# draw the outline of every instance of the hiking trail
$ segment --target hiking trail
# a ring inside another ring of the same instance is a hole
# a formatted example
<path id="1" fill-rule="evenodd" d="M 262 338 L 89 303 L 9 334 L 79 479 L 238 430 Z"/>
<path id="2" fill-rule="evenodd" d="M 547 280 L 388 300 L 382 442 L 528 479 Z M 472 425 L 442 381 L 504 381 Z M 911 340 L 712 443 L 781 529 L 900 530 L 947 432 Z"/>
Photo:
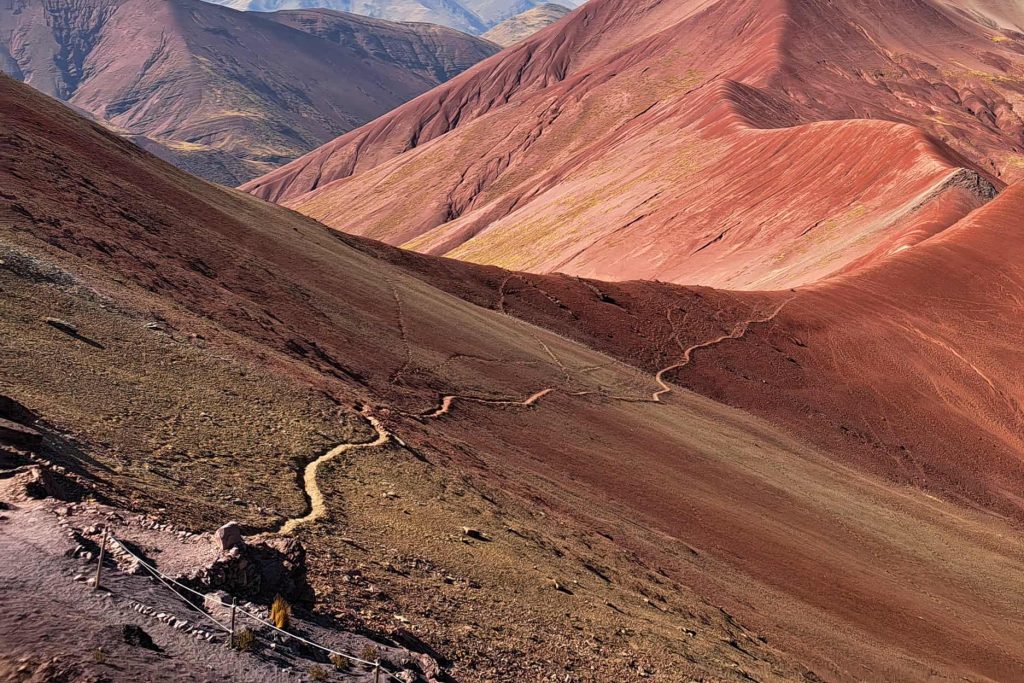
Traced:
<path id="1" fill-rule="evenodd" d="M 355 450 L 371 448 L 384 445 L 393 437 L 374 416 L 367 414 L 364 410 L 363 415 L 376 432 L 376 438 L 370 441 L 360 442 L 347 442 L 339 445 L 328 451 L 306 465 L 303 478 L 304 486 L 304 492 L 310 503 L 309 512 L 303 516 L 287 519 L 275 533 L 281 534 L 290 534 L 299 526 L 315 521 L 326 514 L 325 502 L 317 481 L 318 470 L 321 465 L 332 460 L 345 453 Z"/>

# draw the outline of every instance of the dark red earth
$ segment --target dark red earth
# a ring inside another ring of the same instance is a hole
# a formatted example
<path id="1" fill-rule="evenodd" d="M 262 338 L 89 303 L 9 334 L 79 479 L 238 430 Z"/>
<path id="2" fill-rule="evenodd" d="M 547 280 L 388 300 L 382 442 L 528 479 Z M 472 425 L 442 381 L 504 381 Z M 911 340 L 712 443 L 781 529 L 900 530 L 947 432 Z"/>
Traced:
<path id="1" fill-rule="evenodd" d="M 1024 666 L 1021 573 L 1024 553 L 1020 530 L 1020 358 L 1022 279 L 1017 235 L 1024 199 L 1016 186 L 943 231 L 853 273 L 792 292 L 740 293 L 646 282 L 603 283 L 567 277 L 526 275 L 409 253 L 334 232 L 289 211 L 192 179 L 8 79 L 0 79 L 3 240 L 78 277 L 73 294 L 125 313 L 133 329 L 155 316 L 180 329 L 199 329 L 211 350 L 310 385 L 343 405 L 368 405 L 417 458 L 388 452 L 391 469 L 422 461 L 447 481 L 470 480 L 504 500 L 520 500 L 551 533 L 579 533 L 622 572 L 655 573 L 672 600 L 700 596 L 766 634 L 770 646 L 743 641 L 744 664 L 764 677 L 849 680 L 925 680 L 936 674 L 973 680 L 1013 680 Z M 30 407 L 36 381 L 4 364 L 5 387 Z M 541 609 L 533 602 L 515 603 L 527 626 L 511 625 L 502 639 L 525 637 Z M 145 377 L 99 376 L 97 390 L 120 391 Z M 72 433 L 81 428 L 58 409 L 46 417 Z M 188 519 L 194 512 L 162 499 L 172 514 Z M 692 666 L 736 677 L 703 658 Z M 530 574 L 530 565 L 508 565 L 505 574 Z M 4 278 L 24 278 L 5 265 Z"/>

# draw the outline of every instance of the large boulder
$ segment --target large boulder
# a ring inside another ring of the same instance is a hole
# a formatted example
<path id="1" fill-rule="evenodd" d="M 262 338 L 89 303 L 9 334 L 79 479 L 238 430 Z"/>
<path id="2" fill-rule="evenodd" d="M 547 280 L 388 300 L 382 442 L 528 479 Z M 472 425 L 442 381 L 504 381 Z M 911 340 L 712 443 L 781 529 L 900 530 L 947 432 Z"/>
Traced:
<path id="1" fill-rule="evenodd" d="M 315 594 L 306 577 L 305 550 L 299 541 L 289 538 L 273 538 L 259 543 L 236 545 L 222 554 L 208 566 L 193 573 L 189 579 L 207 592 L 221 590 L 236 597 L 255 602 L 269 603 L 276 595 L 280 595 L 292 604 L 311 606 L 315 600 Z"/>
<path id="2" fill-rule="evenodd" d="M 238 523 L 232 520 L 215 531 L 215 540 L 218 546 L 221 551 L 228 551 L 236 547 L 242 546 L 244 542 L 242 531 Z"/>

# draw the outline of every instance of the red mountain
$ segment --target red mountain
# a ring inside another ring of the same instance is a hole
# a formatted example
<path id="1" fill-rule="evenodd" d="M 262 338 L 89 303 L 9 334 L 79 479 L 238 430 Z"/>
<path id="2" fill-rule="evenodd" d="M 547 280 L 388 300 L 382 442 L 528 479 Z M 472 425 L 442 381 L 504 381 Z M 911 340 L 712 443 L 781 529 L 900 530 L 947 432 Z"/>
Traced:
<path id="1" fill-rule="evenodd" d="M 613 279 L 643 278 L 751 289 L 793 287 L 868 264 L 947 228 L 1022 174 L 1022 139 L 1019 34 L 980 15 L 934 0 L 827 3 L 816 0 L 624 3 L 617 0 L 594 0 L 565 20 L 387 115 L 243 187 L 340 229 L 429 253 L 536 272 L 558 272 Z"/>
<path id="2" fill-rule="evenodd" d="M 14 77 L 68 103 L 178 165 L 204 177 L 233 185 L 266 171 L 376 117 L 427 90 L 497 50 L 491 43 L 439 26 L 398 24 L 322 10 L 277 15 L 239 12 L 195 0 L 86 0 L 69 4 L 29 0 L 0 8 L 0 68 Z"/>
<path id="3" fill-rule="evenodd" d="M 723 680 L 847 680 L 1012 679 L 1024 664 L 1021 509 L 1019 345 L 1023 296 L 1019 231 L 1024 199 L 1016 186 L 942 232 L 867 269 L 792 293 L 731 292 L 647 282 L 609 283 L 511 272 L 404 252 L 328 230 L 302 216 L 190 178 L 19 84 L 0 78 L 1 247 L 0 374 L 5 393 L 39 415 L 44 445 L 31 463 L 62 466 L 107 501 L 205 533 L 231 517 L 260 530 L 303 519 L 314 496 L 300 475 L 308 463 L 342 445 L 362 445 L 319 469 L 323 516 L 290 532 L 304 541 L 322 609 L 361 629 L 430 645 L 462 680 L 524 680 L 542 674 L 616 681 L 637 674 L 660 681 L 713 676 Z M 5 605 L 32 595 L 31 609 L 0 615 L 0 672 L 58 655 L 100 676 L 112 672 L 89 638 L 54 639 L 41 625 L 77 610 L 90 589 L 38 566 L 2 590 Z M 118 645 L 116 665 L 146 669 L 149 651 Z M 118 593 L 103 608 L 103 619 L 141 619 Z M 203 651 L 184 657 L 169 647 L 165 656 L 192 672 Z M 0 524 L 21 524 L 26 503 L 19 501 Z M 17 464 L 26 456 L 2 446 L 1 462 Z M 13 577 L 19 557 L 7 552 L 2 569 Z M 41 590 L 33 582 L 45 577 L 61 590 Z M 181 560 L 151 551 L 161 567 Z"/>

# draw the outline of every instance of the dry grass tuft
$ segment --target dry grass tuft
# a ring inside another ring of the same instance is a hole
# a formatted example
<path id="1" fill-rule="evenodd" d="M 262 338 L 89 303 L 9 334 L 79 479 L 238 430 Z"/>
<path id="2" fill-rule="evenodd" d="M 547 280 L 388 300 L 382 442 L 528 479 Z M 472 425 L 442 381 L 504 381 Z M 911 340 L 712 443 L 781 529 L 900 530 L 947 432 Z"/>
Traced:
<path id="1" fill-rule="evenodd" d="M 233 647 L 237 650 L 243 652 L 248 652 L 254 649 L 256 641 L 256 635 L 252 628 L 247 627 L 243 627 L 234 634 L 233 641 Z"/>
<path id="2" fill-rule="evenodd" d="M 291 605 L 278 594 L 272 603 L 270 615 L 272 623 L 279 629 L 284 630 L 288 627 L 291 615 Z"/>
<path id="3" fill-rule="evenodd" d="M 379 657 L 379 651 L 377 647 L 370 645 L 365 645 L 361 651 L 359 657 L 364 660 L 372 662 L 376 662 Z"/>
<path id="4" fill-rule="evenodd" d="M 338 654 L 331 654 L 329 659 L 332 665 L 339 671 L 348 671 L 351 667 L 351 661 L 345 657 Z"/>

